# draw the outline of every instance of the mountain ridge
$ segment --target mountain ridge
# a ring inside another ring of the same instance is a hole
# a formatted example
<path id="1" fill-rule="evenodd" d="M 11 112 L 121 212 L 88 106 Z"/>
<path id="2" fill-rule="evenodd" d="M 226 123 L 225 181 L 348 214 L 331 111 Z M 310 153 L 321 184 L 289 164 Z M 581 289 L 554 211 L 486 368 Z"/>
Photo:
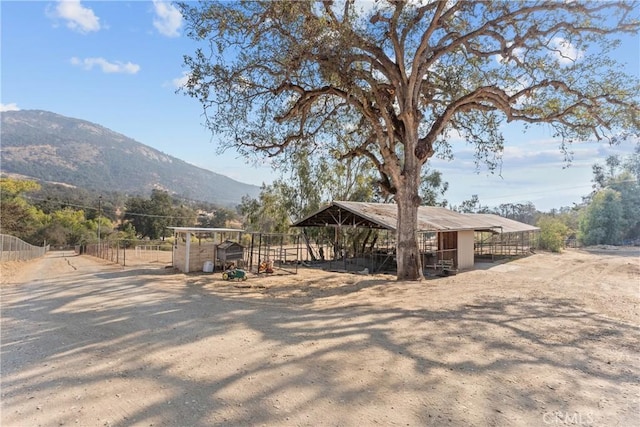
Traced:
<path id="1" fill-rule="evenodd" d="M 1 172 L 27 176 L 40 181 L 61 183 L 98 191 L 118 191 L 138 195 L 147 195 L 154 189 L 160 189 L 184 198 L 228 206 L 237 205 L 245 194 L 255 198 L 259 193 L 259 187 L 237 181 L 218 173 L 191 164 L 95 123 L 42 110 L 21 110 L 1 112 L 0 140 L 2 144 L 0 151 Z"/>

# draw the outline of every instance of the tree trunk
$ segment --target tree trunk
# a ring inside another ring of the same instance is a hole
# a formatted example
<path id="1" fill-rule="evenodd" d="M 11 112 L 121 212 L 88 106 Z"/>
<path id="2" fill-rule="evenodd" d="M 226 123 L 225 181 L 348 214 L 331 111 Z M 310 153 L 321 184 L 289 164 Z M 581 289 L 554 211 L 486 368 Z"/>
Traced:
<path id="1" fill-rule="evenodd" d="M 421 172 L 423 162 L 418 159 L 418 132 L 419 114 L 412 114 L 413 109 L 409 102 L 405 102 L 405 107 L 402 115 L 404 124 L 404 160 L 400 174 L 393 177 L 396 188 L 395 200 L 398 208 L 396 239 L 397 281 L 410 280 L 423 280 L 422 262 L 418 246 L 416 231 L 418 227 L 418 210 L 421 201 L 419 195 Z"/>
<path id="2" fill-rule="evenodd" d="M 419 252 L 416 235 L 418 206 L 413 199 L 413 197 L 408 197 L 408 193 L 402 193 L 403 197 L 398 197 L 396 201 L 398 208 L 397 245 L 397 278 L 399 281 L 406 280 L 421 280 L 424 278 L 422 270 L 422 265 Z M 400 192 L 397 196 L 401 196 Z"/>
<path id="3" fill-rule="evenodd" d="M 398 209 L 398 217 L 396 242 L 397 248 L 397 280 L 420 280 L 424 279 L 422 268 L 422 262 L 419 251 L 416 233 L 418 222 L 418 208 L 420 204 L 420 200 L 418 191 L 419 187 L 419 169 L 413 168 L 405 168 L 404 182 L 402 188 L 399 188 L 395 198 Z"/>
<path id="4" fill-rule="evenodd" d="M 309 237 L 307 235 L 305 230 L 303 229 L 302 235 L 303 235 L 309 256 L 310 256 L 312 261 L 316 261 L 318 259 L 317 258 L 310 243 Z"/>

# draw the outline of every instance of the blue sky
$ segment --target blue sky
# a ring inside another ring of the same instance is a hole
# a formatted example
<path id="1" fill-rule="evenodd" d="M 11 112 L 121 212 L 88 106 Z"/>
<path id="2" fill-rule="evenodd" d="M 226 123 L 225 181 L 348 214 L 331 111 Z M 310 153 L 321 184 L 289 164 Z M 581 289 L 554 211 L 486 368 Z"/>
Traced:
<path id="1" fill-rule="evenodd" d="M 1 23 L 1 110 L 39 109 L 94 122 L 190 163 L 250 184 L 269 183 L 279 176 L 265 163 L 258 166 L 248 163 L 235 152 L 228 151 L 222 155 L 216 154 L 217 139 L 202 126 L 201 107 L 197 101 L 175 92 L 184 74 L 183 55 L 193 53 L 197 45 L 185 36 L 182 19 L 170 3 L 155 1 L 63 1 L 2 1 L 0 5 Z M 521 126 L 509 126 L 505 131 L 505 149 L 501 174 L 490 174 L 484 168 L 476 171 L 472 149 L 462 142 L 454 144 L 455 161 L 449 162 L 434 160 L 430 166 L 441 171 L 450 186 L 446 198 L 454 205 L 477 194 L 484 205 L 532 201 L 540 211 L 571 204 L 590 191 L 591 165 L 610 154 L 631 152 L 632 143 L 611 147 L 593 142 L 573 145 L 573 163 L 567 168 L 557 140 L 553 139 L 551 131 L 542 127 L 523 133 Z M 618 53 L 629 74 L 640 76 L 640 37 L 625 37 Z"/>

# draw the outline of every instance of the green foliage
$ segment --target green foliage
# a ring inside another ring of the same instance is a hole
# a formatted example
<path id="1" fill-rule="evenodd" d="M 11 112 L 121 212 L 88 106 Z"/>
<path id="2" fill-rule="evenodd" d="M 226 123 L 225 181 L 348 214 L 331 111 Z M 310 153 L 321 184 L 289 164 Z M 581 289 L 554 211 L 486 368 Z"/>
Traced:
<path id="1" fill-rule="evenodd" d="M 103 240 L 115 238 L 133 241 L 138 236 L 155 239 L 164 237 L 170 234 L 166 226 L 194 226 L 196 222 L 195 206 L 209 210 L 215 210 L 215 218 L 221 225 L 237 217 L 233 211 L 204 203 L 191 202 L 191 206 L 182 201 L 172 198 L 167 192 L 156 190 L 152 192 L 150 198 L 130 197 L 127 201 L 127 215 L 119 231 L 115 232 L 114 227 L 119 200 L 123 200 L 122 196 L 115 193 L 110 193 L 104 197 L 78 189 L 74 192 L 69 192 L 67 187 L 44 184 L 43 190 L 39 190 L 40 186 L 33 182 L 7 179 L 0 181 L 2 192 L 0 232 L 13 235 L 35 245 L 41 245 L 45 241 L 55 246 L 64 246 L 84 244 L 94 242 L 98 239 L 98 232 Z M 25 198 L 24 193 L 33 192 L 44 191 L 36 197 Z"/>
<path id="2" fill-rule="evenodd" d="M 20 180 L 9 178 L 2 177 L 4 178 L 0 178 L 0 195 L 2 198 L 2 200 L 6 200 L 15 198 L 29 192 L 34 192 L 40 189 L 40 186 L 37 182 L 29 180 Z"/>
<path id="3" fill-rule="evenodd" d="M 480 201 L 478 195 L 474 194 L 470 199 L 462 201 L 460 206 L 454 206 L 452 210 L 463 213 L 491 213 L 491 209 L 487 206 L 483 206 Z"/>
<path id="4" fill-rule="evenodd" d="M 10 178 L 0 178 L 0 233 L 12 235 L 33 244 L 41 244 L 43 240 L 37 240 L 38 238 L 33 236 L 42 225 L 44 220 L 43 213 L 31 205 L 24 198 L 25 193 L 37 191 L 40 187 L 36 182 L 27 180 L 18 180 Z"/>
<path id="5" fill-rule="evenodd" d="M 360 158 L 337 158 L 335 152 L 328 152 L 321 156 L 314 156 L 304 147 L 300 147 L 280 162 L 283 177 L 275 181 L 270 185 L 263 185 L 258 199 L 244 197 L 238 208 L 239 213 L 245 218 L 244 228 L 248 230 L 269 233 L 288 233 L 291 222 L 304 217 L 320 209 L 322 205 L 333 200 L 372 201 L 380 196 L 379 188 L 374 178 L 375 170 L 369 162 Z M 317 240 L 326 240 L 326 230 L 309 230 L 309 236 Z"/>
<path id="6" fill-rule="evenodd" d="M 248 197 L 244 197 L 238 208 L 239 213 L 245 217 L 245 222 L 244 226 L 247 231 L 258 231 L 266 233 L 288 233 L 291 222 L 291 213 L 293 202 L 292 197 L 295 193 L 292 188 L 282 180 L 276 180 L 272 185 L 263 185 L 258 199 L 252 199 Z"/>
<path id="7" fill-rule="evenodd" d="M 322 205 L 334 200 L 371 201 L 381 198 L 381 191 L 374 178 L 374 170 L 369 162 L 363 159 L 353 158 L 339 159 L 334 157 L 329 153 L 325 156 L 313 157 L 302 149 L 282 163 L 283 170 L 289 173 L 288 180 L 280 179 L 269 185 L 264 185 L 258 198 L 244 197 L 237 210 L 244 218 L 245 222 L 243 226 L 246 230 L 268 233 L 289 233 L 291 222 L 304 217 L 320 209 Z M 348 230 L 342 237 L 341 247 L 336 246 L 334 229 L 313 228 L 304 231 L 307 239 L 322 245 L 329 243 L 334 244 L 334 254 L 338 254 L 341 249 L 361 253 L 368 245 L 372 245 L 377 237 L 377 232 L 369 230 Z M 316 254 L 308 247 L 312 259 L 320 258 L 321 254 Z"/>
<path id="8" fill-rule="evenodd" d="M 614 190 L 607 188 L 596 193 L 591 202 L 582 213 L 579 223 L 579 239 L 585 245 L 591 245 L 604 244 L 615 245 L 620 244 L 624 231 L 624 227 L 623 207 L 620 193 Z"/>
<path id="9" fill-rule="evenodd" d="M 585 207 L 581 214 L 579 228 L 579 238 L 584 245 L 601 244 L 618 244 L 637 241 L 640 237 L 640 185 L 638 181 L 638 171 L 640 171 L 640 142 L 635 147 L 634 153 L 622 159 L 617 156 L 610 156 L 605 160 L 605 164 L 593 164 L 593 173 L 594 191 L 585 200 Z"/>
<path id="10" fill-rule="evenodd" d="M 171 235 L 170 230 L 166 227 L 173 226 L 194 226 L 196 223 L 196 215 L 193 209 L 183 205 L 172 199 L 168 192 L 154 189 L 149 199 L 145 199 L 140 197 L 130 197 L 126 204 L 126 211 L 123 218 L 131 223 L 139 237 L 144 238 L 148 238 L 154 240 L 164 238 Z"/>
<path id="11" fill-rule="evenodd" d="M 36 209 L 31 206 L 21 198 L 16 198 L 8 200 L 3 200 L 0 204 L 0 233 L 12 235 L 33 244 L 39 243 L 34 241 L 30 237 L 38 228 L 41 223 L 41 219 Z"/>
<path id="12" fill-rule="evenodd" d="M 215 228 L 228 228 L 230 222 L 237 219 L 237 214 L 230 209 L 224 208 L 216 208 L 212 214 L 208 215 L 203 215 L 198 217 L 198 227 Z"/>
<path id="13" fill-rule="evenodd" d="M 515 220 L 524 223 L 532 225 L 536 224 L 539 214 L 533 203 L 529 202 L 525 203 L 511 203 L 501 204 L 491 212 L 503 217 Z"/>
<path id="14" fill-rule="evenodd" d="M 30 236 L 30 240 L 37 242 L 36 244 L 40 244 L 44 241 L 54 246 L 64 246 L 84 244 L 93 241 L 97 239 L 97 221 L 86 219 L 84 211 L 68 207 L 63 209 L 54 211 L 49 214 L 41 214 L 42 219 L 41 224 L 34 233 Z M 107 235 L 111 231 L 112 224 L 109 219 L 103 218 L 102 224 L 103 230 L 101 230 L 103 235 Z"/>
<path id="15" fill-rule="evenodd" d="M 136 240 L 136 232 L 134 227 L 131 223 L 127 222 L 121 228 L 117 233 L 115 237 L 119 240 L 133 241 Z"/>
<path id="16" fill-rule="evenodd" d="M 537 225 L 540 229 L 539 244 L 539 248 L 555 252 L 560 252 L 564 247 L 564 242 L 570 231 L 566 224 L 559 218 L 548 215 L 544 215 L 538 220 Z"/>
<path id="17" fill-rule="evenodd" d="M 420 193 L 421 201 L 422 206 L 435 206 L 446 207 L 448 203 L 444 196 L 448 188 L 448 182 L 442 180 L 442 172 L 434 170 L 432 171 L 427 168 L 423 173 L 421 180 Z"/>

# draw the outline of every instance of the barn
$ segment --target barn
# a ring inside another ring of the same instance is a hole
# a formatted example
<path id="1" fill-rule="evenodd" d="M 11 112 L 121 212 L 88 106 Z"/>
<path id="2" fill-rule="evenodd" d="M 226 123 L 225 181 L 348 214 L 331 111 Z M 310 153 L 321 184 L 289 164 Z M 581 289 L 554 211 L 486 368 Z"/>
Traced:
<path id="1" fill-rule="evenodd" d="M 492 236 L 513 233 L 535 232 L 538 228 L 494 215 L 464 214 L 440 207 L 420 206 L 418 213 L 418 226 L 416 231 L 424 267 L 436 268 L 451 264 L 455 269 L 468 269 L 474 266 L 477 233 L 487 233 Z M 393 204 L 339 201 L 335 201 L 318 211 L 294 223 L 293 227 L 332 227 L 336 229 L 336 236 L 343 229 L 365 228 L 383 230 L 389 233 L 392 237 L 384 240 L 389 243 L 383 250 L 375 248 L 370 256 L 367 267 L 371 271 L 380 271 L 382 266 L 388 264 L 389 259 L 394 257 L 395 251 L 393 236 L 397 226 L 397 206 Z"/>

